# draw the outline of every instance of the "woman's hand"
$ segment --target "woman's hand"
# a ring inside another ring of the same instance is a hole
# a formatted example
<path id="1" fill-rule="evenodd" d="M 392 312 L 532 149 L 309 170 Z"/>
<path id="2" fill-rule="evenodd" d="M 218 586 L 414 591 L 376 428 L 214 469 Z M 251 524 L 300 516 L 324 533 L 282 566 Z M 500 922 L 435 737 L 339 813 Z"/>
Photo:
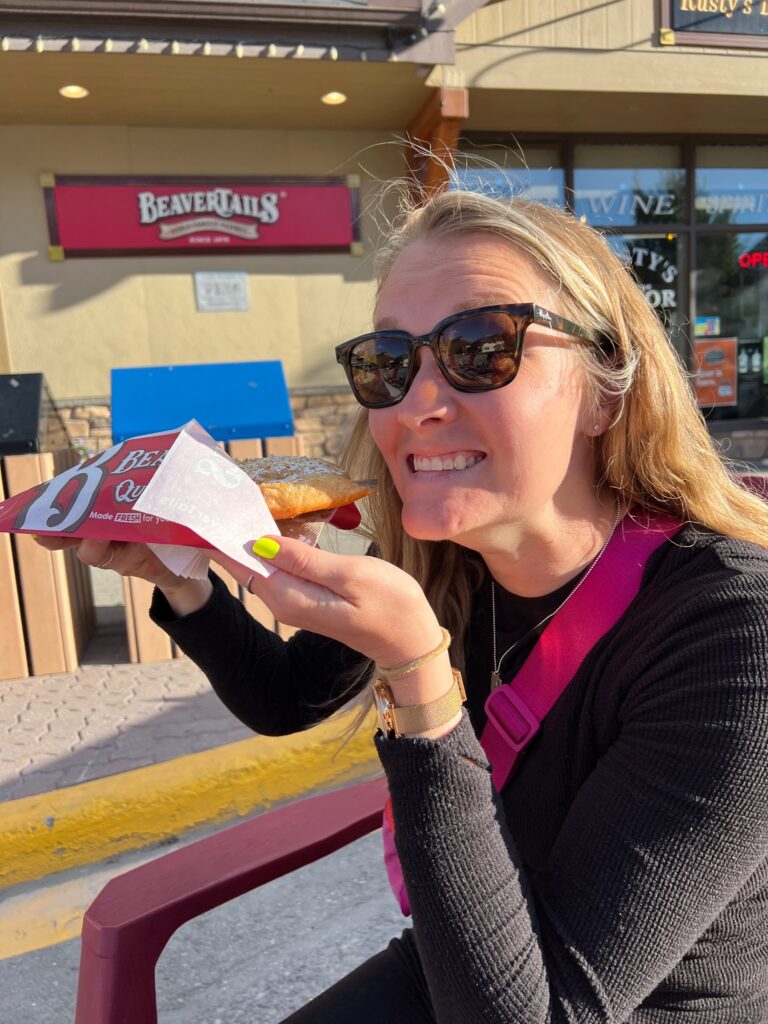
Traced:
<path id="1" fill-rule="evenodd" d="M 405 572 L 377 558 L 330 553 L 293 539 L 277 537 L 271 539 L 275 554 L 268 561 L 280 570 L 266 578 L 254 574 L 249 588 L 268 605 L 278 621 L 336 639 L 385 667 L 396 667 L 433 650 L 442 641 L 439 624 L 420 586 Z M 235 576 L 245 585 L 250 573 L 241 566 Z"/>
<path id="2" fill-rule="evenodd" d="M 210 551 L 211 558 L 232 574 L 244 588 L 251 577 L 251 592 L 258 595 L 269 607 L 278 621 L 337 639 L 385 667 L 395 667 L 427 653 L 440 644 L 441 630 L 421 588 L 411 576 L 386 562 L 372 557 L 333 554 L 291 538 L 275 537 L 278 553 L 268 561 L 281 570 L 264 579 L 218 551 Z M 49 550 L 77 547 L 77 557 L 86 564 L 146 580 L 160 589 L 177 615 L 189 614 L 204 606 L 213 590 L 209 580 L 192 580 L 174 575 L 144 543 L 45 536 L 36 537 L 37 543 Z"/>
<path id="3" fill-rule="evenodd" d="M 41 535 L 35 537 L 36 542 L 49 551 L 77 547 L 77 556 L 84 564 L 117 572 L 120 576 L 131 576 L 142 579 L 158 587 L 165 595 L 175 613 L 179 615 L 188 614 L 201 608 L 207 601 L 212 591 L 210 580 L 192 580 L 177 576 L 166 567 L 146 544 L 131 542 L 107 541 L 88 538 L 70 538 Z"/>
<path id="4" fill-rule="evenodd" d="M 279 621 L 336 639 L 373 660 L 381 668 L 396 668 L 435 650 L 442 641 L 442 632 L 435 615 L 418 583 L 402 570 L 377 558 L 330 553 L 289 538 L 261 538 L 262 555 L 280 570 L 267 578 L 256 576 L 251 577 L 250 590 L 265 602 Z M 418 705 L 433 701 L 447 693 L 453 683 L 447 650 L 404 677 L 389 684 L 396 706 Z M 436 740 L 451 731 L 461 719 L 461 711 L 448 722 L 417 735 Z M 240 582 L 247 583 L 247 573 Z"/>

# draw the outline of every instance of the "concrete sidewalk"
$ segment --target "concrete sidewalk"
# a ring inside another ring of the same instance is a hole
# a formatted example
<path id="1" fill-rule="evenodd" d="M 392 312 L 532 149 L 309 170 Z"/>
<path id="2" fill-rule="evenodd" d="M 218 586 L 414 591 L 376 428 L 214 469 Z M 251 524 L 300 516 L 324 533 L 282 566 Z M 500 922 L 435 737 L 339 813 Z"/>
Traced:
<path id="1" fill-rule="evenodd" d="M 99 631 L 77 672 L 0 682 L 0 891 L 125 852 L 168 842 L 191 830 L 230 821 L 311 792 L 374 774 L 378 768 L 370 729 L 364 729 L 339 752 L 345 719 L 338 719 L 296 736 L 276 738 L 254 736 L 222 705 L 199 670 L 187 659 L 136 665 L 126 663 L 124 632 Z"/>
<path id="2" fill-rule="evenodd" d="M 253 733 L 235 719 L 216 697 L 202 673 L 187 659 L 136 665 L 127 663 L 127 649 L 119 631 L 100 632 L 86 651 L 83 663 L 76 672 L 0 682 L 0 801 L 5 802 L 76 785 L 252 737 Z"/>

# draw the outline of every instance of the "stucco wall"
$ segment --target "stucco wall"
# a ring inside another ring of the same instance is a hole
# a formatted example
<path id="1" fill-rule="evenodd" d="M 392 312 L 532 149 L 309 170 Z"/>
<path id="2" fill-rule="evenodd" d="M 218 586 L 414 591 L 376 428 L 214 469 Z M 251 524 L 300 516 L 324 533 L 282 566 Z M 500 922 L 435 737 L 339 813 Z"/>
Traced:
<path id="1" fill-rule="evenodd" d="M 469 127 L 476 130 L 743 133 L 765 133 L 765 100 L 768 95 L 765 50 L 660 45 L 659 0 L 503 0 L 480 9 L 458 28 L 456 67 L 435 69 L 428 84 L 464 85 L 472 89 Z"/>
<path id="2" fill-rule="evenodd" d="M 39 173 L 139 175 L 152 174 L 339 176 L 362 171 L 362 206 L 366 210 L 380 182 L 403 173 L 401 149 L 382 133 L 161 129 L 134 127 L 29 126 L 0 126 L 0 372 L 44 371 L 56 399 L 109 394 L 110 367 L 281 358 L 290 387 L 342 384 L 344 376 L 333 360 L 333 344 L 369 327 L 372 289 L 372 256 L 376 235 L 375 219 L 366 211 L 361 227 L 365 250 L 363 257 L 331 254 L 74 259 L 54 264 L 47 259 L 48 236 Z M 196 311 L 193 272 L 201 270 L 237 270 L 249 273 L 250 312 L 204 313 Z"/>
<path id="3" fill-rule="evenodd" d="M 702 94 L 768 95 L 768 77 L 765 73 L 765 51 L 687 46 L 660 46 L 659 41 L 659 0 L 504 0 L 481 8 L 457 29 L 458 63 L 467 76 L 468 86 L 492 88 L 506 87 L 610 90 L 657 93 L 684 91 Z M 557 51 L 557 60 L 551 60 L 552 51 Z M 537 79 L 529 78 L 535 67 Z M 712 73 L 715 60 L 718 74 Z M 722 76 L 727 62 L 727 77 Z"/>

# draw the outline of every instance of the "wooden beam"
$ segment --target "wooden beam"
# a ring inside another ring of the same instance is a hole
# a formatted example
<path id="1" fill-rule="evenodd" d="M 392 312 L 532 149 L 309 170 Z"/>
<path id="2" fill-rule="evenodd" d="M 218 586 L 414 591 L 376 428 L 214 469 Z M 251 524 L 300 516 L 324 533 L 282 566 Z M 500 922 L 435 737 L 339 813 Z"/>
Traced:
<path id="1" fill-rule="evenodd" d="M 448 119 L 464 122 L 468 116 L 468 90 L 464 88 L 439 87 L 435 89 L 425 101 L 420 109 L 408 125 L 405 132 L 411 137 L 425 142 L 429 139 L 441 121 Z"/>
<path id="2" fill-rule="evenodd" d="M 427 99 L 406 128 L 406 134 L 411 144 L 406 154 L 409 172 L 413 181 L 413 191 L 416 198 L 440 189 L 446 184 L 457 148 L 461 129 L 469 114 L 468 89 L 442 87 L 435 90 Z"/>
<path id="3" fill-rule="evenodd" d="M 462 122 L 450 120 L 442 121 L 436 130 L 431 143 L 433 158 L 427 161 L 424 170 L 424 179 L 423 184 L 428 192 L 440 189 L 448 181 L 448 170 L 453 164 L 454 155 L 458 147 L 459 136 Z"/>

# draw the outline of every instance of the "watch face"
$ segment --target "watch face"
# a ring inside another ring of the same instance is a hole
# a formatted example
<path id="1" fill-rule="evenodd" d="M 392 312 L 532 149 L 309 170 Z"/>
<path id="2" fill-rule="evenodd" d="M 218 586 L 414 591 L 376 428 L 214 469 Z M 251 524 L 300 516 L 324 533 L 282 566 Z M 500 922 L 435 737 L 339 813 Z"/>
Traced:
<path id="1" fill-rule="evenodd" d="M 375 706 L 382 729 L 388 732 L 393 729 L 392 715 L 392 711 L 394 707 L 394 702 L 389 688 L 383 680 L 377 680 L 373 687 L 375 702 Z"/>

